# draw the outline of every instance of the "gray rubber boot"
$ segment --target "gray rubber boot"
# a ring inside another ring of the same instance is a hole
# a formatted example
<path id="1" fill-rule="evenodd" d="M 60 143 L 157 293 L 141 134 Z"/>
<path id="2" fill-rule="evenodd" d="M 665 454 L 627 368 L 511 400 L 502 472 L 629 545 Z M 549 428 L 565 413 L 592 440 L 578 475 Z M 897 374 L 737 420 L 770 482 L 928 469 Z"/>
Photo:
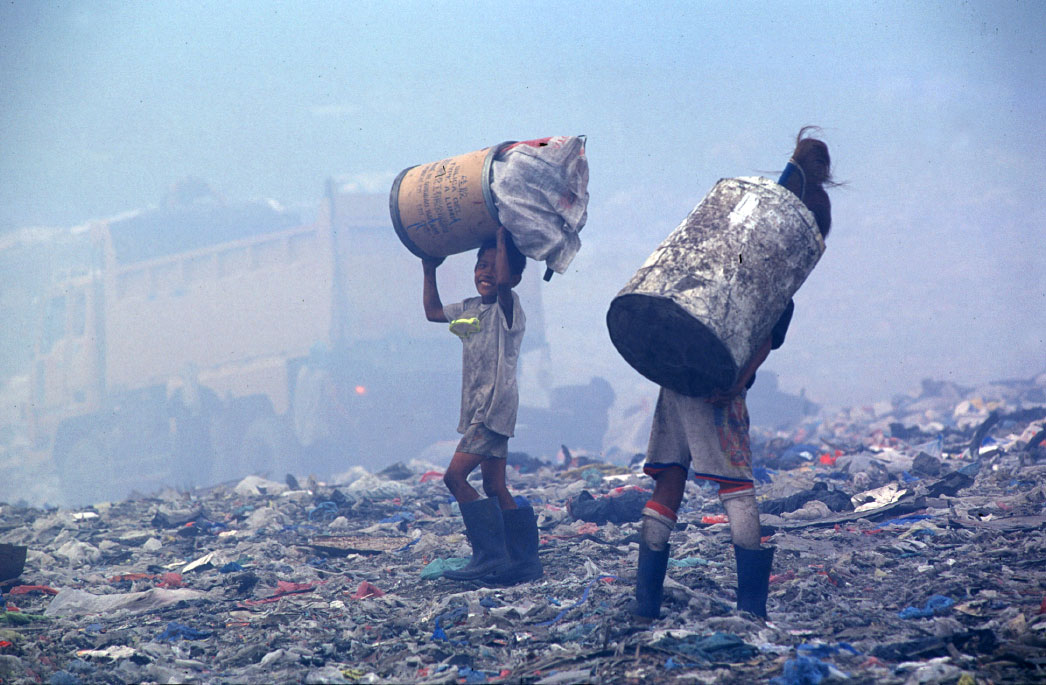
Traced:
<path id="1" fill-rule="evenodd" d="M 671 546 L 667 545 L 663 551 L 655 551 L 649 548 L 642 539 L 639 543 L 639 550 L 635 596 L 635 601 L 629 605 L 629 611 L 637 618 L 649 621 L 659 618 L 661 605 L 663 597 L 663 587 Z"/>
<path id="2" fill-rule="evenodd" d="M 505 542 L 505 528 L 501 511 L 496 498 L 486 498 L 460 505 L 461 514 L 473 552 L 470 562 L 462 569 L 445 571 L 443 577 L 458 581 L 475 580 L 489 574 L 501 571 L 510 563 Z"/>
<path id="3" fill-rule="evenodd" d="M 738 581 L 737 596 L 737 608 L 752 613 L 765 619 L 767 617 L 766 606 L 770 573 L 775 547 L 770 547 L 753 550 L 739 547 L 734 545 Z"/>
<path id="4" fill-rule="evenodd" d="M 539 556 L 539 543 L 536 517 L 531 506 L 502 511 L 507 551 L 511 563 L 503 570 L 483 577 L 483 583 L 493 585 L 509 585 L 538 579 L 543 576 L 543 569 Z"/>

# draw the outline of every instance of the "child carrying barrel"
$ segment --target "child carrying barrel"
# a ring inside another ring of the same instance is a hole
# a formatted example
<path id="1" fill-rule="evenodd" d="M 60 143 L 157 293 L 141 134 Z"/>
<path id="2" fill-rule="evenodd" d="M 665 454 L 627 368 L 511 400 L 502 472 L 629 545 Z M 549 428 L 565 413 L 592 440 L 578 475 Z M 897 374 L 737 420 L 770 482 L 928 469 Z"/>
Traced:
<path id="1" fill-rule="evenodd" d="M 518 404 L 516 368 L 526 322 L 519 298 L 512 289 L 519 284 L 527 261 L 503 226 L 498 226 L 495 239 L 484 243 L 478 250 L 473 279 L 479 296 L 443 306 L 437 289 L 436 270 L 443 259 L 423 259 L 424 282 L 422 299 L 428 321 L 447 323 L 463 343 L 461 408 L 458 432 L 463 434 L 443 479 L 459 506 L 473 554 L 465 568 L 444 572 L 446 579 L 494 584 L 512 584 L 542 577 L 543 571 L 538 555 L 538 535 L 534 510 L 529 506 L 518 506 L 506 485 L 507 445 L 514 431 Z M 466 480 L 477 466 L 481 469 L 485 499 Z"/>
<path id="2" fill-rule="evenodd" d="M 728 517 L 737 568 L 737 608 L 765 618 L 769 579 L 774 548 L 761 546 L 759 512 L 754 493 L 749 436 L 749 421 L 745 401 L 746 390 L 752 385 L 756 370 L 769 354 L 783 344 L 795 305 L 790 300 L 768 337 L 739 372 L 732 388 L 709 397 L 688 396 L 662 386 L 655 410 L 644 469 L 655 481 L 654 493 L 642 512 L 635 601 L 630 610 L 639 621 L 651 621 L 659 616 L 669 552 L 669 540 L 683 498 L 688 471 L 697 479 L 719 483 L 719 496 Z M 822 237 L 828 234 L 831 222 L 831 207 L 824 186 L 831 183 L 830 158 L 826 143 L 808 136 L 810 126 L 800 130 L 794 151 L 778 183 L 794 193 L 813 214 Z"/>

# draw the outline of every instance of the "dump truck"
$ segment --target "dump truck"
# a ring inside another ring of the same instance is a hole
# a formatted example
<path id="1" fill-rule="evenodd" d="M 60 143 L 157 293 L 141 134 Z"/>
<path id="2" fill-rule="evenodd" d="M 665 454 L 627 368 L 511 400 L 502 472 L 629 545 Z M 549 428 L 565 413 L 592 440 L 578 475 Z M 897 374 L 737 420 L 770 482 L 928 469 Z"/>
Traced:
<path id="1" fill-rule="evenodd" d="M 345 192 L 332 179 L 312 221 L 301 222 L 294 213 L 263 202 L 228 205 L 206 189 L 182 190 L 163 206 L 90 224 L 92 263 L 85 273 L 57 284 L 45 299 L 31 373 L 30 434 L 35 449 L 50 451 L 67 502 L 90 502 L 168 486 L 200 486 L 256 473 L 282 480 L 285 473 L 329 475 L 359 464 L 371 469 L 416 456 L 425 446 L 454 435 L 460 379 L 460 345 L 444 328 L 426 322 L 421 312 L 421 267 L 394 237 L 384 196 Z M 441 269 L 441 288 L 452 297 L 472 295 L 471 268 Z M 530 344 L 543 344 L 539 325 Z"/>

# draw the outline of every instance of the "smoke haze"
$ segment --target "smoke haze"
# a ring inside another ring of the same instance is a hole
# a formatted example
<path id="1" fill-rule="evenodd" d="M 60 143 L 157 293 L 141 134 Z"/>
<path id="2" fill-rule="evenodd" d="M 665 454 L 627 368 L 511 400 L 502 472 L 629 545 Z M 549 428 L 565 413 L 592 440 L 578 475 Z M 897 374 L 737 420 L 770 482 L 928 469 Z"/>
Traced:
<path id="1" fill-rule="evenodd" d="M 651 251 L 721 177 L 775 174 L 784 166 L 801 125 L 820 124 L 843 187 L 832 190 L 833 228 L 825 257 L 800 292 L 787 344 L 766 362 L 784 389 L 829 406 L 860 404 L 915 390 L 924 376 L 970 385 L 1001 378 L 1029 377 L 1046 369 L 1045 139 L 1040 128 L 1046 117 L 1046 6 L 1019 2 L 919 3 L 896 2 L 696 3 L 445 3 L 17 3 L 0 6 L 0 113 L 4 150 L 0 160 L 0 227 L 7 236 L 31 227 L 69 227 L 160 202 L 173 182 L 189 176 L 205 179 L 230 201 L 271 198 L 308 216 L 318 211 L 327 178 L 338 177 L 356 191 L 385 194 L 398 170 L 510 139 L 586 134 L 591 171 L 589 216 L 580 253 L 568 273 L 542 286 L 549 380 L 556 386 L 585 385 L 596 376 L 610 380 L 620 407 L 648 401 L 657 390 L 623 363 L 607 339 L 604 317 L 609 301 Z M 391 313 L 425 326 L 420 303 L 420 268 L 407 258 L 396 260 L 393 276 L 418 285 L 417 308 Z M 32 340 L 4 337 L 4 358 L 24 356 Z M 470 257 L 450 258 L 442 270 L 470 270 Z M 5 292 L 22 292 L 9 271 Z M 522 403 L 548 404 L 533 394 Z"/>

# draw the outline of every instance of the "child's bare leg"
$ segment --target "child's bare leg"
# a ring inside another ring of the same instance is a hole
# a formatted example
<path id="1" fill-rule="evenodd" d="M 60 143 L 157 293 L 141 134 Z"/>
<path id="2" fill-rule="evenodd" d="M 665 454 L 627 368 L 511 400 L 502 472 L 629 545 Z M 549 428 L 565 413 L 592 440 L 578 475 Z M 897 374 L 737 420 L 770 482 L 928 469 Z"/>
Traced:
<path id="1" fill-rule="evenodd" d="M 506 467 L 507 459 L 494 457 L 490 457 L 483 460 L 480 464 L 483 478 L 483 491 L 489 497 L 496 497 L 502 510 L 515 509 L 517 506 L 507 487 L 506 478 Z"/>
<path id="2" fill-rule="evenodd" d="M 758 507 L 753 490 L 747 490 L 744 495 L 731 497 L 721 500 L 729 520 L 733 544 L 746 549 L 756 550 L 760 548 L 761 542 L 761 531 Z"/>
<path id="3" fill-rule="evenodd" d="M 468 483 L 467 479 L 469 474 L 487 458 L 485 456 L 461 452 L 455 452 L 451 462 L 444 475 L 443 480 L 457 502 L 462 505 L 480 499 L 480 493 Z"/>
<path id="4" fill-rule="evenodd" d="M 656 502 L 674 511 L 678 511 L 685 493 L 687 470 L 681 467 L 670 467 L 656 476 L 654 492 L 651 499 Z"/>
<path id="5" fill-rule="evenodd" d="M 672 467 L 657 475 L 653 495 L 644 510 L 640 531 L 641 537 L 650 549 L 657 551 L 666 549 L 670 535 L 675 526 L 675 515 L 681 504 L 685 491 L 687 470 L 681 467 Z"/>

